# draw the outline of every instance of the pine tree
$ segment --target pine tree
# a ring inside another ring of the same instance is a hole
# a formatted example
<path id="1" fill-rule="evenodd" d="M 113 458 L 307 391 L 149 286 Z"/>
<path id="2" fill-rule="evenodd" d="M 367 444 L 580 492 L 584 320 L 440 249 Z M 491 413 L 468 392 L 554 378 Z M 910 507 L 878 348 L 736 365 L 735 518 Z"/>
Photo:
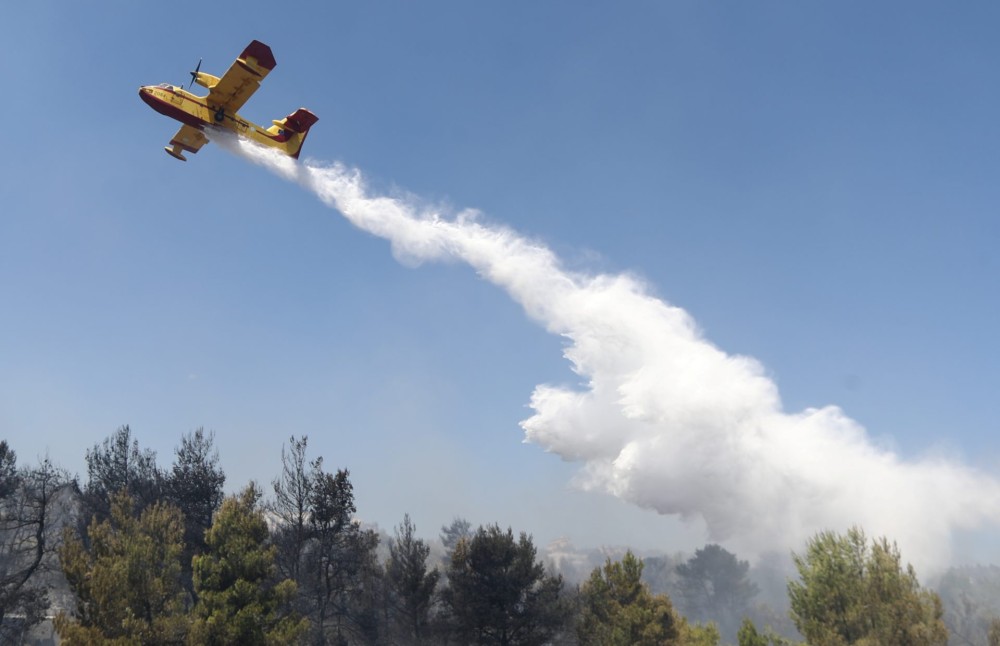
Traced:
<path id="1" fill-rule="evenodd" d="M 568 619 L 569 609 L 561 598 L 562 577 L 547 575 L 543 564 L 535 561 L 536 550 L 530 538 L 524 532 L 516 542 L 511 530 L 502 531 L 497 525 L 479 528 L 471 539 L 462 539 L 457 544 L 448 568 L 448 586 L 443 592 L 443 600 L 450 618 L 451 628 L 460 643 L 504 646 L 545 644 L 562 629 Z"/>
<path id="2" fill-rule="evenodd" d="M 191 632 L 191 642 L 208 646 L 222 646 L 236 643 L 246 646 L 294 644 L 308 627 L 307 621 L 296 616 L 290 611 L 290 602 L 295 594 L 295 583 L 288 579 L 272 585 L 275 549 L 268 545 L 268 528 L 259 504 L 260 490 L 252 483 L 238 495 L 225 499 L 206 535 L 206 552 L 194 558 L 194 585 L 198 600 L 193 613 L 195 617 Z"/>
<path id="3" fill-rule="evenodd" d="M 430 614 L 434 594 L 440 575 L 437 569 L 427 571 L 427 561 L 430 549 L 426 542 L 415 537 L 415 527 L 406 513 L 402 525 L 395 529 L 395 537 L 389 541 L 390 555 L 385 567 L 388 595 L 393 617 L 394 632 L 399 642 L 405 644 L 417 644 L 426 643 L 429 636 Z"/>
<path id="4" fill-rule="evenodd" d="M 581 589 L 582 614 L 578 634 L 581 646 L 658 646 L 666 644 L 677 644 L 680 634 L 677 620 L 671 603 L 667 595 L 653 595 L 641 580 L 643 563 L 628 551 L 620 562 L 613 562 L 608 558 L 603 568 L 596 568 Z"/>
<path id="5" fill-rule="evenodd" d="M 757 586 L 748 579 L 749 565 L 748 561 L 741 561 L 733 554 L 716 544 L 710 544 L 697 550 L 692 558 L 677 567 L 679 594 L 678 604 L 686 617 L 696 621 L 713 621 L 718 624 L 723 635 L 730 639 L 735 637 L 743 619 L 751 610 L 753 597 L 758 593 Z"/>
<path id="6" fill-rule="evenodd" d="M 89 547 L 67 527 L 60 553 L 62 567 L 77 602 L 76 621 L 63 613 L 56 618 L 55 625 L 62 640 L 68 644 L 163 645 L 183 643 L 189 624 L 186 608 L 186 595 L 181 585 L 181 557 L 183 546 L 183 518 L 178 508 L 166 503 L 156 503 L 148 507 L 137 517 L 134 512 L 135 502 L 124 490 L 112 497 L 110 518 L 103 521 L 93 520 L 87 532 Z"/>
<path id="7" fill-rule="evenodd" d="M 113 497 L 120 491 L 126 491 L 140 510 L 161 499 L 163 491 L 163 475 L 156 464 L 156 454 L 151 450 L 140 450 L 138 440 L 133 438 L 129 425 L 124 425 L 101 443 L 86 451 L 88 481 L 84 489 L 84 502 L 89 512 L 86 521 L 95 516 L 99 522 L 110 517 Z"/>
<path id="8" fill-rule="evenodd" d="M 347 640 L 369 642 L 378 639 L 382 586 L 382 571 L 375 554 L 380 539 L 374 531 L 364 530 L 354 518 L 356 510 L 352 484 L 347 470 L 339 470 L 334 474 L 322 470 L 321 461 L 313 462 L 311 495 L 309 500 L 310 542 L 301 579 L 310 605 L 310 616 L 319 632 L 319 643 L 341 643 Z"/>
<path id="9" fill-rule="evenodd" d="M 218 452 L 213 445 L 215 435 L 200 428 L 182 437 L 180 446 L 175 449 L 175 459 L 166 481 L 167 498 L 183 512 L 185 520 L 185 531 L 186 557 L 205 551 L 205 533 L 211 525 L 213 516 L 223 502 L 225 475 L 220 465 Z"/>
<path id="10" fill-rule="evenodd" d="M 892 644 L 896 646 L 934 646 L 947 644 L 947 631 L 942 619 L 943 611 L 938 595 L 921 587 L 912 566 L 902 567 L 899 549 L 884 538 L 869 543 L 861 529 L 852 527 L 844 536 L 831 532 L 820 533 L 810 541 L 805 554 L 793 556 L 801 579 L 788 584 L 792 617 L 799 630 L 812 646 L 830 646 L 844 644 Z"/>

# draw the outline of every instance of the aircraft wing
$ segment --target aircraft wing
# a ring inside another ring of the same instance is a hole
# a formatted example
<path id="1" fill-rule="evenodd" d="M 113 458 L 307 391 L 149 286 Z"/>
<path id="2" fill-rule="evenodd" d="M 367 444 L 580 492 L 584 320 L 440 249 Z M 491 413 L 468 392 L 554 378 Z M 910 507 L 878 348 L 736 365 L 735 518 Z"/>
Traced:
<path id="1" fill-rule="evenodd" d="M 176 158 L 186 162 L 183 152 L 197 153 L 204 144 L 208 142 L 208 138 L 199 130 L 193 127 L 187 125 L 183 125 L 170 141 L 170 147 L 164 148 L 167 152 Z"/>
<path id="2" fill-rule="evenodd" d="M 229 113 L 236 113 L 259 87 L 261 80 L 277 65 L 269 46 L 254 39 L 245 49 L 227 71 L 211 89 L 206 99 L 209 105 Z"/>

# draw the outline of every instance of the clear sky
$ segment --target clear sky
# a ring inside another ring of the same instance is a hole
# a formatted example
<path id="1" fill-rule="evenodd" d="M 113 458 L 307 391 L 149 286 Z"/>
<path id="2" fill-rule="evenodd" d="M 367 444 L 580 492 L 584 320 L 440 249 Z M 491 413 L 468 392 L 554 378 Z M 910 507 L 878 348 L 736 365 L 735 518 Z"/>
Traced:
<path id="1" fill-rule="evenodd" d="M 281 444 L 291 435 L 309 434 L 312 454 L 352 471 L 360 515 L 389 529 L 408 511 L 425 537 L 456 515 L 532 532 L 541 543 L 565 534 L 581 545 L 608 543 L 669 550 L 698 548 L 707 538 L 702 529 L 569 484 L 580 465 L 523 442 L 529 401 L 537 384 L 580 384 L 563 355 L 567 342 L 525 315 L 520 305 L 462 263 L 400 264 L 385 241 L 357 229 L 309 193 L 211 144 L 182 164 L 161 152 L 178 125 L 147 108 L 136 95 L 139 85 L 183 82 L 201 57 L 203 70 L 221 74 L 252 38 L 269 43 L 279 64 L 241 113 L 261 124 L 305 105 L 319 116 L 302 156 L 358 167 L 376 191 L 482 211 L 488 218 L 550 247 L 573 271 L 638 275 L 653 294 L 689 312 L 710 342 L 727 353 L 756 357 L 779 389 L 785 411 L 836 405 L 865 428 L 874 443 L 909 461 L 940 454 L 995 475 L 1000 465 L 996 408 L 1000 357 L 997 242 L 1000 7 L 992 3 L 578 2 L 159 3 L 38 1 L 7 6 L 0 24 L 0 78 L 7 147 L 0 163 L 0 429 L 24 461 L 42 453 L 84 476 L 83 452 L 126 422 L 166 467 L 182 433 L 201 427 L 214 431 L 231 489 L 278 474 Z M 977 558 L 1000 559 L 993 540 L 977 540 Z"/>

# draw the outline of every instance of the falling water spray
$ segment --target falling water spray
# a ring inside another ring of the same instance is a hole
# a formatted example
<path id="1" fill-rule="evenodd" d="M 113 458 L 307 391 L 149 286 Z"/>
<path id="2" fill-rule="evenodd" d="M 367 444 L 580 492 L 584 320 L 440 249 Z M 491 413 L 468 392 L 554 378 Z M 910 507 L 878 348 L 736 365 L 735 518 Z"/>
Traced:
<path id="1" fill-rule="evenodd" d="M 367 189 L 361 172 L 343 165 L 299 162 L 248 142 L 216 136 L 222 146 L 307 189 L 362 230 L 388 240 L 396 257 L 411 262 L 450 260 L 464 262 L 519 303 L 530 317 L 568 342 L 563 354 L 583 382 L 579 389 L 542 384 L 536 387 L 529 402 L 534 414 L 521 423 L 527 441 L 581 465 L 574 482 L 583 489 L 604 491 L 647 509 L 705 523 L 710 540 L 723 542 L 747 555 L 772 550 L 798 549 L 816 531 L 860 525 L 871 535 L 884 535 L 898 541 L 906 558 L 929 573 L 948 565 L 953 534 L 1000 520 L 1000 482 L 956 461 L 930 457 L 910 461 L 874 444 L 864 429 L 835 406 L 785 412 L 776 386 L 754 358 L 727 354 L 708 341 L 687 312 L 653 296 L 640 280 L 625 274 L 590 274 L 568 271 L 550 249 L 505 227 L 487 223 L 473 210 L 449 214 L 421 205 L 414 199 L 375 195 Z"/>

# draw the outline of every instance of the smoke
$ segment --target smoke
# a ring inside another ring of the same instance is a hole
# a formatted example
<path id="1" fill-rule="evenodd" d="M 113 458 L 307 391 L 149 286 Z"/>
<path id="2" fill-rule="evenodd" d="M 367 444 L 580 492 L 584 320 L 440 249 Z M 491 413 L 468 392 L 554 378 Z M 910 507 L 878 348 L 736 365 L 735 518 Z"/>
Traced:
<path id="1" fill-rule="evenodd" d="M 953 533 L 1000 520 L 1000 482 L 959 463 L 941 458 L 906 460 L 872 442 L 863 428 L 834 406 L 785 413 L 776 386 L 754 358 L 727 354 L 706 340 L 688 313 L 651 295 L 641 281 L 629 275 L 586 274 L 566 270 L 550 249 L 505 227 L 484 223 L 474 210 L 446 216 L 408 197 L 370 195 L 360 171 L 337 164 L 300 163 L 247 142 L 216 136 L 217 142 L 284 178 L 304 186 L 362 230 L 389 240 L 395 257 L 406 263 L 451 259 L 469 264 L 479 275 L 507 292 L 535 321 L 569 341 L 563 354 L 586 385 L 578 389 L 539 384 L 529 400 L 534 414 L 522 422 L 526 440 L 581 465 L 575 483 L 584 489 L 608 492 L 641 507 L 704 522 L 711 541 L 723 542 L 749 556 L 772 550 L 798 550 L 816 531 L 860 525 L 870 534 L 898 540 L 905 558 L 929 574 L 948 565 Z"/>

